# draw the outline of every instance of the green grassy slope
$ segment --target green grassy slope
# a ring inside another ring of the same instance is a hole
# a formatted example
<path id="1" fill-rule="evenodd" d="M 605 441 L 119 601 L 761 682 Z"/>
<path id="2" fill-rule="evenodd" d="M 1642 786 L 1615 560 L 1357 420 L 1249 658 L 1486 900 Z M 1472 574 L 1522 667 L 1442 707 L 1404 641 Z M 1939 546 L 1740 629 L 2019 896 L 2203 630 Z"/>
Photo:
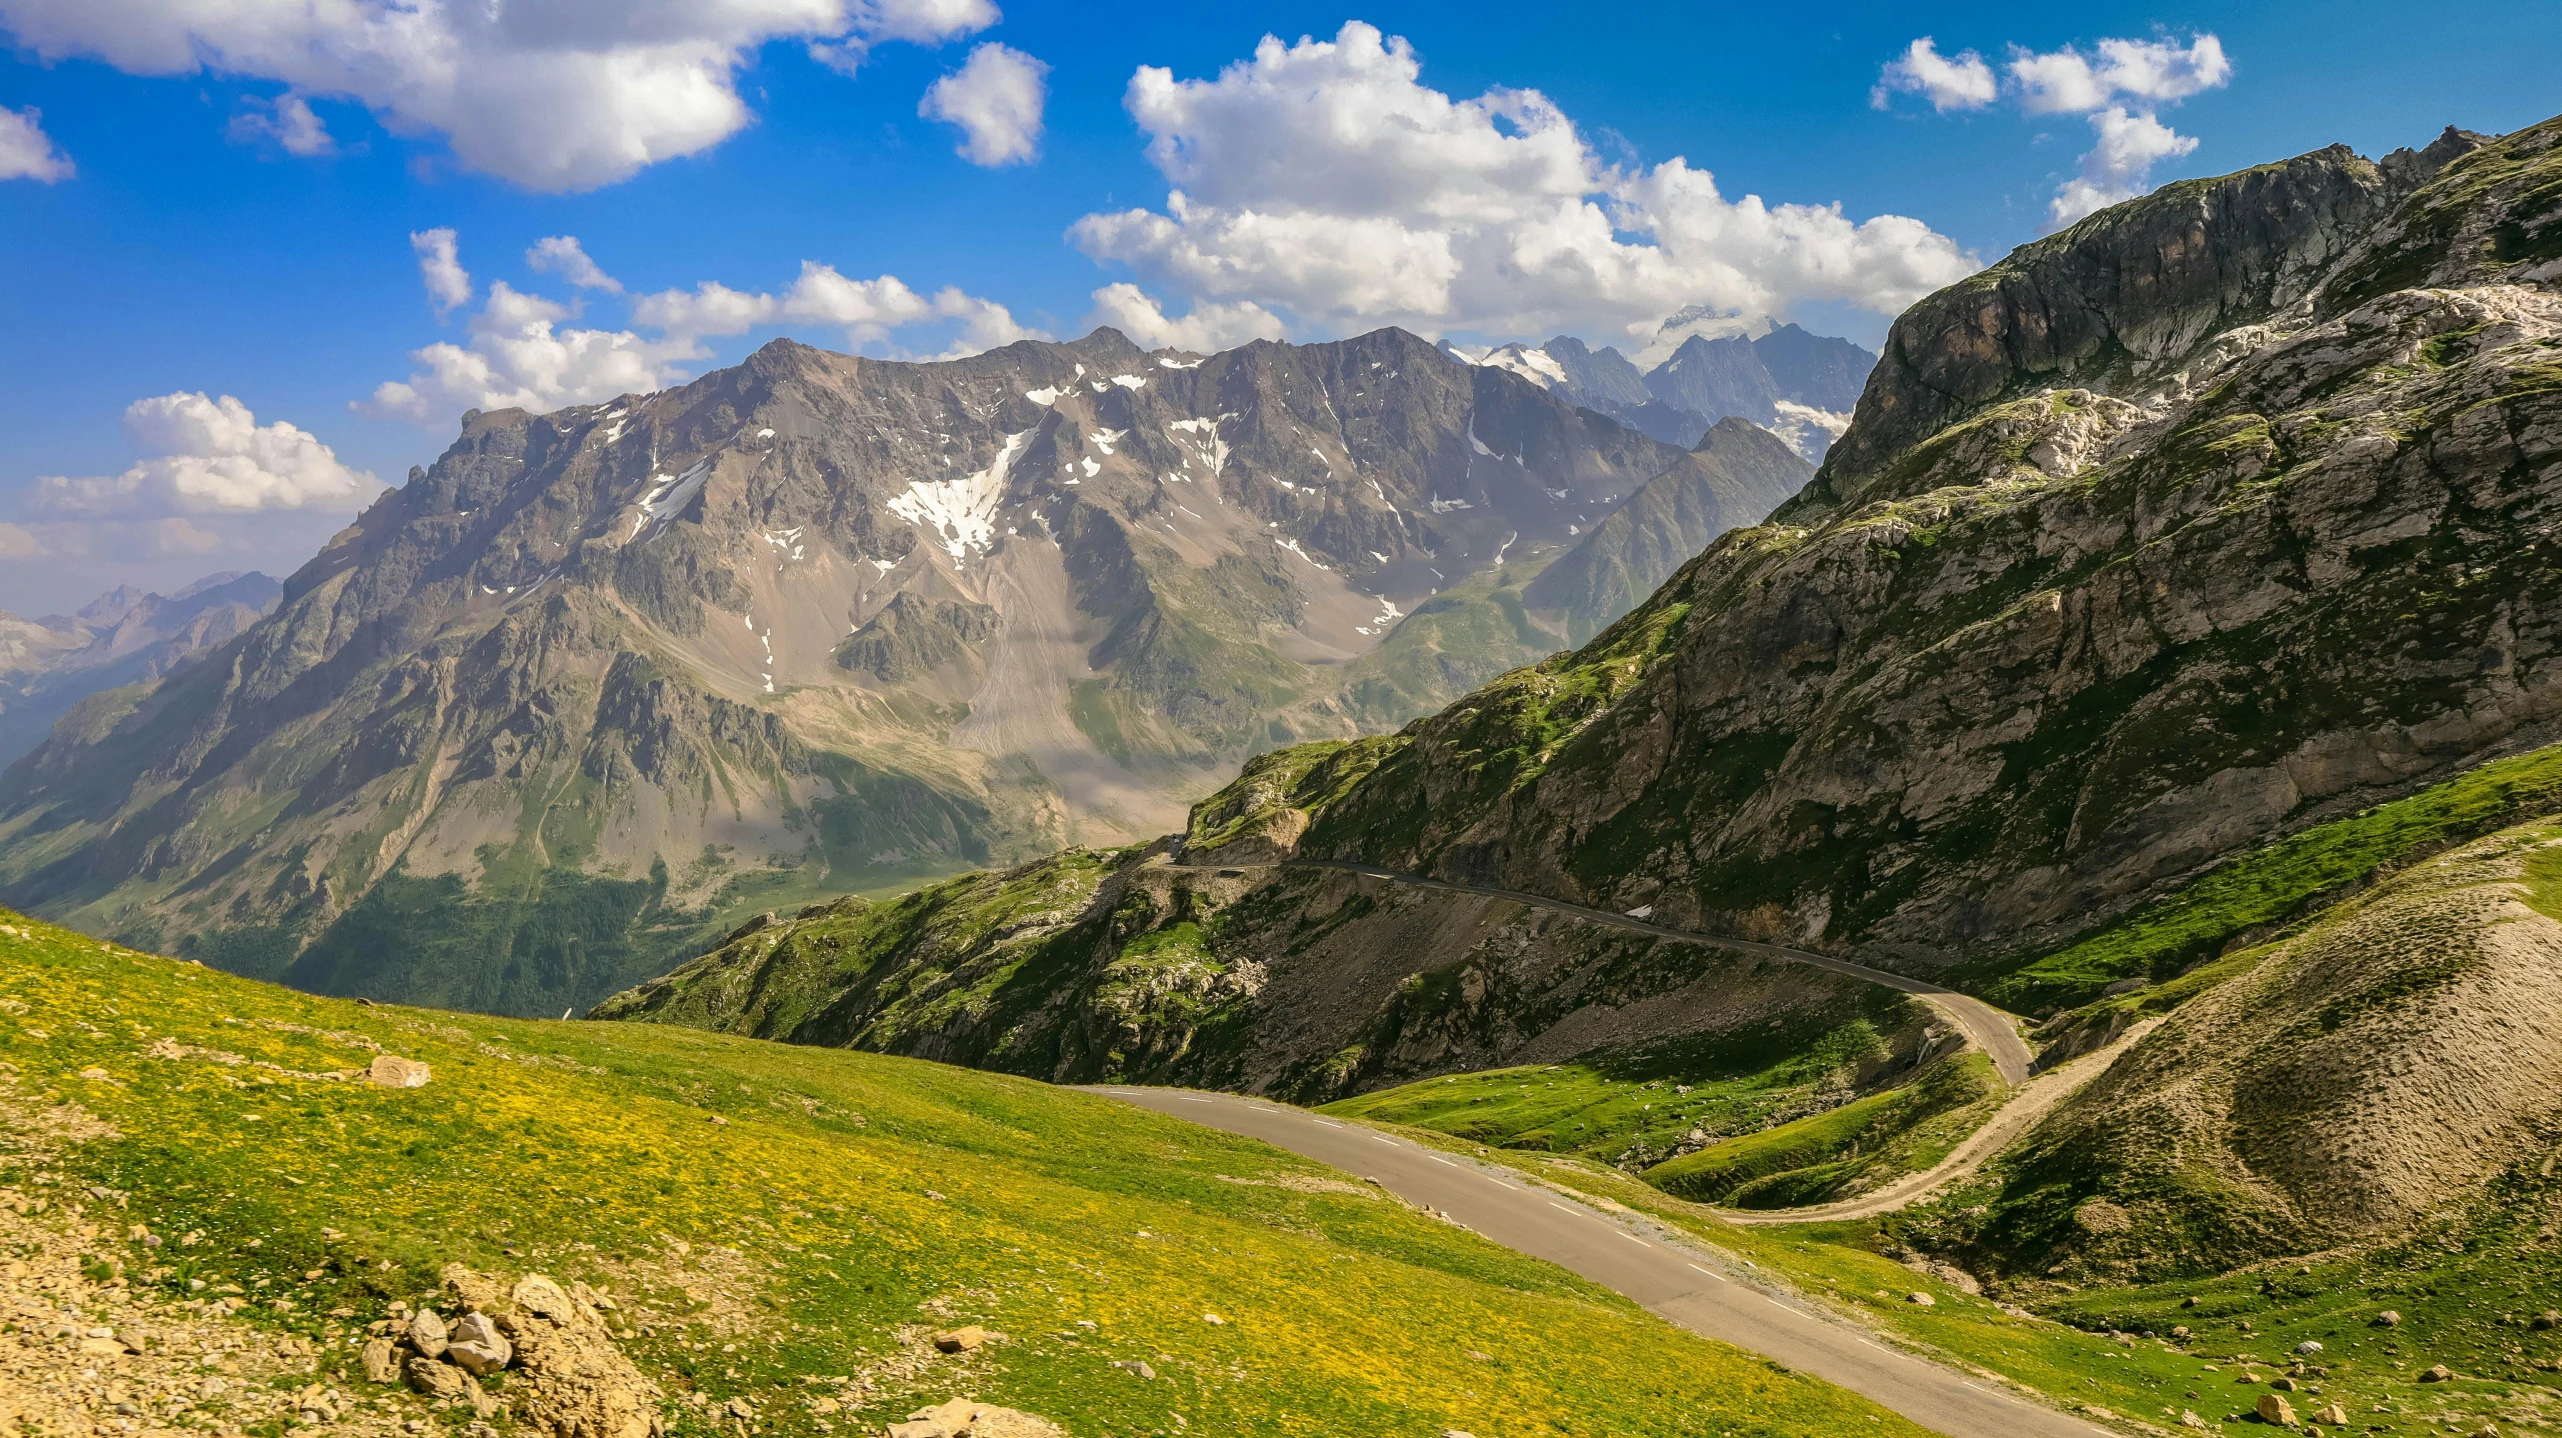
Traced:
<path id="1" fill-rule="evenodd" d="M 25 1149 L 0 1160 L 0 1181 L 110 1191 L 123 1223 L 190 1238 L 128 1252 L 137 1284 L 182 1299 L 195 1281 L 260 1298 L 241 1320 L 324 1338 L 327 1370 L 345 1386 L 349 1339 L 393 1302 L 427 1295 L 442 1263 L 587 1280 L 621 1297 L 633 1359 L 669 1392 L 756 1398 L 766 1432 L 818 1433 L 805 1376 L 876 1375 L 840 1429 L 869 1432 L 925 1399 L 962 1391 L 1047 1415 L 1077 1434 L 1530 1434 L 1798 1435 L 1919 1432 L 1861 1401 L 1653 1321 L 1625 1302 L 1272 1150 L 1100 1099 L 1001 1076 L 851 1052 L 792 1048 L 662 1026 L 542 1023 L 361 1006 L 250 982 L 0 915 L 0 1050 L 36 1123 L 86 1110 L 114 1128 L 31 1174 Z M 970 1360 L 929 1359 L 913 1382 L 900 1378 L 901 1328 L 979 1321 L 1011 1337 Z M 319 1077 L 364 1066 L 377 1048 L 430 1063 L 434 1081 L 411 1091 Z M 1115 1360 L 1146 1360 L 1159 1379 L 1141 1382 Z M 678 1404 L 678 1431 L 710 1423 Z"/>

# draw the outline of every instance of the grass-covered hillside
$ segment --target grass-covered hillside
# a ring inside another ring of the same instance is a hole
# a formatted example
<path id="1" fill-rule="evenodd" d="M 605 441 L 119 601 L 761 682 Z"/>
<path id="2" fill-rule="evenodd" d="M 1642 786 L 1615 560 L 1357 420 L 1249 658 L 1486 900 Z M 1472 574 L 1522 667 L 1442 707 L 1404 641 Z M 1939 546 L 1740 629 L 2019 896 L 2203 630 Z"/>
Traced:
<path id="1" fill-rule="evenodd" d="M 1425 1129 L 1494 1148 L 1568 1154 L 1612 1165 L 1680 1196 L 1744 1207 L 1786 1207 L 1850 1196 L 1934 1163 L 1978 1124 L 2005 1091 L 1985 1057 L 1962 1049 L 1921 1003 L 1883 988 L 1867 988 L 1833 1008 L 1801 1011 L 1747 1031 L 1585 1054 L 1564 1063 L 1504 1068 L 1433 1078 L 1335 1101 L 1325 1111 L 1353 1118 Z"/>
<path id="2" fill-rule="evenodd" d="M 606 1293 L 619 1346 L 666 1395 L 664 1418 L 680 1433 L 749 1424 L 766 1433 L 870 1432 L 926 1403 L 966 1393 L 1044 1416 L 1074 1434 L 1527 1434 L 1800 1435 L 1917 1432 L 1859 1400 L 1669 1328 L 1611 1296 L 1278 1152 L 1098 1098 L 997 1075 L 870 1055 L 787 1047 L 669 1027 L 510 1021 L 316 999 L 0 914 L 0 1112 L 11 1133 L 0 1182 L 83 1245 L 88 1302 L 161 1304 L 175 1333 L 219 1299 L 240 1335 L 309 1340 L 317 1371 L 274 1381 L 325 1386 L 331 1409 L 369 1407 L 397 1391 L 365 1380 L 357 1341 L 396 1304 L 434 1302 L 441 1267 L 456 1262 L 508 1282 L 534 1271 Z M 189 1383 L 184 1409 L 154 1405 L 137 1422 L 221 1430 L 255 1407 L 234 1380 L 228 1398 Z M 427 1064 L 424 1087 L 379 1088 L 362 1075 L 380 1053 Z M 928 1336 L 972 1323 L 1003 1335 L 972 1354 L 940 1356 Z M 460 1406 L 417 1420 L 460 1430 L 472 1413 Z"/>

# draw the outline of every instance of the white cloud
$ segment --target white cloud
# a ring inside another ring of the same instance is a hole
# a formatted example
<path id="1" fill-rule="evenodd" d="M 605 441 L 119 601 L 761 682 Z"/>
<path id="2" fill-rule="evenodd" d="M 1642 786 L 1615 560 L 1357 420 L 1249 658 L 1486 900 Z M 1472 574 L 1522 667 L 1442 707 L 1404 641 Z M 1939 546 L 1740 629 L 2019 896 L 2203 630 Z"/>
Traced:
<path id="1" fill-rule="evenodd" d="M 2146 192 L 2149 168 L 2159 160 L 2184 156 L 2198 148 L 2198 139 L 2180 135 L 2150 114 L 2132 114 L 2122 107 L 2113 106 L 2088 116 L 2098 136 L 2094 148 L 2082 157 L 2082 174 L 2062 185 L 2049 206 L 2053 226 L 2065 227 L 2100 209 Z"/>
<path id="2" fill-rule="evenodd" d="M 1988 107 L 1998 96 L 1998 82 L 1989 64 L 1976 52 L 1968 49 L 1951 58 L 1939 54 L 1931 36 L 1915 39 L 1904 54 L 1884 66 L 1879 83 L 1872 93 L 1872 105 L 1883 109 L 1891 91 L 1924 95 L 1938 112 Z"/>
<path id="3" fill-rule="evenodd" d="M 1727 201 L 1708 175 L 1675 158 L 1651 169 L 1604 166 L 1556 105 L 1535 91 L 1499 89 L 1462 101 L 1420 84 L 1420 66 L 1406 42 L 1354 21 L 1330 41 L 1264 39 L 1251 59 L 1230 65 L 1214 80 L 1178 80 L 1164 68 L 1139 68 L 1124 101 L 1149 138 L 1147 154 L 1175 188 L 1162 209 L 1086 215 L 1070 234 L 1095 259 L 1124 261 L 1194 300 L 1284 309 L 1295 321 L 1325 330 L 1386 323 L 1515 333 L 1616 325 L 1644 332 L 1669 311 L 1698 302 L 1768 313 L 1807 301 L 1836 299 L 1888 314 L 1977 268 L 1973 259 L 1917 221 L 1888 215 L 1857 223 L 1833 206 L 1769 205 L 1756 196 Z"/>
<path id="4" fill-rule="evenodd" d="M 1200 353 L 1217 352 L 1259 339 L 1284 339 L 1288 328 L 1269 311 L 1251 301 L 1226 304 L 1196 303 L 1189 314 L 1178 318 L 1167 317 L 1158 302 L 1134 285 L 1122 281 L 1093 291 L 1093 325 L 1108 325 L 1121 331 L 1144 349 L 1173 348 Z"/>
<path id="5" fill-rule="evenodd" d="M 84 478 L 48 477 L 37 480 L 36 506 L 49 512 L 100 515 L 245 512 L 354 504 L 381 487 L 371 474 L 349 469 L 314 435 L 282 420 L 261 427 L 248 407 L 235 397 L 180 392 L 134 402 L 124 414 L 124 429 L 140 460 L 122 474 Z"/>
<path id="6" fill-rule="evenodd" d="M 409 238 L 418 262 L 422 281 L 440 316 L 469 301 L 473 293 L 473 285 L 468 273 L 459 262 L 456 231 L 441 227 L 411 234 Z"/>
<path id="7" fill-rule="evenodd" d="M 0 558 L 24 559 L 40 557 L 48 553 L 47 549 L 29 529 L 13 523 L 0 522 Z"/>
<path id="8" fill-rule="evenodd" d="M 618 294 L 623 292 L 622 284 L 602 270 L 586 253 L 576 237 L 563 235 L 543 238 L 527 250 L 525 258 L 530 268 L 538 272 L 555 274 L 576 288 L 597 290 Z"/>
<path id="9" fill-rule="evenodd" d="M 2215 34 L 2200 34 L 2185 46 L 2161 40 L 2102 39 L 2093 58 L 2069 47 L 2044 54 L 2017 49 L 2007 67 L 2018 88 L 2022 107 L 2030 113 L 2088 113 L 2125 98 L 2146 106 L 2171 103 L 2228 83 L 2232 65 Z"/>
<path id="10" fill-rule="evenodd" d="M 662 160 L 706 150 L 752 119 L 735 86 L 739 68 L 771 40 L 798 39 L 830 50 L 845 63 L 879 40 L 939 43 L 993 24 L 998 10 L 987 0 L 652 0 L 636 5 L 598 0 L 503 5 L 436 0 L 0 0 L 0 25 L 41 58 L 94 57 L 129 73 L 172 76 L 211 71 L 283 83 L 302 95 L 342 97 L 367 105 L 396 133 L 442 135 L 461 164 L 540 191 L 579 190 L 612 183 Z"/>
<path id="11" fill-rule="evenodd" d="M 2169 40 L 2101 39 L 2088 53 L 2070 46 L 2042 53 L 2013 45 L 2006 69 L 2008 90 L 2023 112 L 2034 115 L 2078 113 L 2087 116 L 2097 135 L 2095 146 L 2080 158 L 2078 174 L 2060 185 L 2049 206 L 2051 229 L 2064 227 L 2098 210 L 2148 192 L 2153 164 L 2193 153 L 2199 140 L 2181 135 L 2157 118 L 2156 109 L 2229 83 L 2233 67 L 2217 35 L 2202 32 L 2183 44 Z M 1922 37 L 1886 67 L 1872 100 L 1882 108 L 1891 90 L 1925 93 L 1939 111 L 1989 104 L 2000 92 L 1995 77 L 1974 51 L 1963 52 L 1953 63 L 1938 55 L 1930 37 Z"/>
<path id="12" fill-rule="evenodd" d="M 975 47 L 962 69 L 939 79 L 929 87 L 919 107 L 919 115 L 956 125 L 965 137 L 956 152 L 973 163 L 988 167 L 1030 162 L 1037 157 L 1049 66 L 1035 57 L 991 41 Z"/>
<path id="13" fill-rule="evenodd" d="M 25 178 L 50 183 L 71 177 L 76 171 L 71 161 L 60 153 L 40 127 L 40 111 L 32 107 L 20 111 L 0 107 L 0 181 Z"/>
<path id="14" fill-rule="evenodd" d="M 947 357 L 980 352 L 1025 338 L 1048 338 L 1016 323 L 1004 305 L 948 287 L 926 298 L 892 275 L 863 280 L 848 279 L 829 265 L 806 260 L 794 284 L 781 294 L 739 291 L 718 282 L 704 282 L 691 291 L 671 290 L 637 297 L 632 310 L 635 323 L 662 331 L 673 342 L 699 354 L 696 340 L 734 335 L 767 325 L 809 325 L 843 329 L 851 347 L 881 341 L 897 328 L 940 320 L 960 321 L 955 349 Z"/>
<path id="15" fill-rule="evenodd" d="M 467 345 L 441 341 L 411 352 L 419 368 L 404 381 L 385 382 L 354 409 L 371 416 L 401 418 L 428 428 L 442 428 L 466 409 L 522 408 L 539 413 L 634 392 L 655 392 L 685 377 L 673 362 L 698 356 L 699 350 L 684 340 L 651 341 L 629 331 L 562 327 L 572 312 L 551 300 L 518 292 L 502 281 L 491 284 L 483 309 L 471 320 Z"/>
<path id="16" fill-rule="evenodd" d="M 250 100 L 251 108 L 236 116 L 230 125 L 233 138 L 246 141 L 272 141 L 288 154 L 308 158 L 335 152 L 336 147 L 333 139 L 304 96 L 289 92 L 270 101 Z"/>
<path id="17" fill-rule="evenodd" d="M 866 0 L 855 7 L 858 18 L 845 38 L 814 41 L 809 48 L 813 57 L 847 75 L 854 74 L 875 42 L 895 41 L 934 46 L 989 28 L 1001 20 L 1001 13 L 992 0 Z"/>
<path id="18" fill-rule="evenodd" d="M 703 340 L 738 335 L 761 326 L 818 326 L 844 331 L 851 346 L 880 341 L 899 328 L 925 323 L 951 323 L 956 342 L 942 357 L 957 357 L 1043 334 L 1017 324 L 1005 306 L 949 287 L 923 297 L 895 276 L 851 280 L 824 263 L 805 262 L 793 286 L 779 294 L 742 291 L 717 282 L 632 297 L 630 330 L 577 326 L 578 309 L 495 281 L 461 342 L 441 341 L 410 352 L 416 367 L 406 379 L 385 382 L 351 408 L 370 417 L 403 419 L 430 429 L 445 428 L 465 409 L 523 408 L 537 413 L 665 388 L 689 378 L 686 364 L 711 357 Z M 434 297 L 468 298 L 472 288 L 459 260 L 454 231 L 439 228 L 412 236 L 424 282 Z M 594 266 L 573 236 L 544 239 L 528 251 L 528 264 L 584 287 L 620 292 L 621 286 Z"/>

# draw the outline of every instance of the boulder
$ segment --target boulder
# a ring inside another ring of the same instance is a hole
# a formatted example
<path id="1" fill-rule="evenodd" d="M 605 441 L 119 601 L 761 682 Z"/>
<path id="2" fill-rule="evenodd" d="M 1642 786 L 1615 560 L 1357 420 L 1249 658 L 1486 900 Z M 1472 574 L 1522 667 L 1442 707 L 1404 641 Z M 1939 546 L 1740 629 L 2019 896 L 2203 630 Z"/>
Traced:
<path id="1" fill-rule="evenodd" d="M 368 1381 L 378 1384 L 387 1384 L 398 1380 L 399 1371 L 394 1344 L 390 1338 L 378 1336 L 369 1340 L 364 1346 L 360 1354 L 362 1369 Z"/>
<path id="2" fill-rule="evenodd" d="M 2343 1428 L 2350 1420 L 2343 1404 L 2336 1400 L 2312 1415 L 2311 1422 Z"/>
<path id="3" fill-rule="evenodd" d="M 2288 1400 L 2278 1393 L 2271 1392 L 2260 1395 L 2255 1411 L 2262 1422 L 2290 1428 L 2297 1425 L 2297 1417 Z"/>
<path id="4" fill-rule="evenodd" d="M 1907 1302 L 1915 1306 L 1927 1308 L 1935 1306 L 1935 1299 L 1930 1293 L 1919 1291 L 1912 1291 L 1907 1296 Z"/>
<path id="5" fill-rule="evenodd" d="M 419 1355 L 431 1359 L 441 1358 L 448 1343 L 448 1332 L 440 1316 L 432 1310 L 422 1309 L 412 1315 L 404 1333 L 410 1347 Z"/>
<path id="6" fill-rule="evenodd" d="M 984 1345 L 990 1337 L 988 1330 L 978 1325 L 970 1325 L 935 1335 L 932 1343 L 941 1353 L 954 1354 L 972 1351 Z"/>
<path id="7" fill-rule="evenodd" d="M 2398 1327 L 2402 1320 L 2398 1311 L 2388 1309 L 2378 1313 L 2373 1321 L 2374 1325 L 2387 1328 Z"/>
<path id="8" fill-rule="evenodd" d="M 2534 1317 L 2530 1322 L 2530 1327 L 2537 1330 L 2549 1330 L 2562 1325 L 2562 1310 L 2545 1310 Z"/>
<path id="9" fill-rule="evenodd" d="M 1016 1410 L 999 1407 L 968 1398 L 956 1398 L 936 1407 L 918 1410 L 905 1422 L 892 1424 L 886 1429 L 890 1438 L 1067 1438 L 1064 1430 L 1042 1418 Z"/>
<path id="10" fill-rule="evenodd" d="M 389 1054 L 377 1054 L 367 1072 L 368 1081 L 377 1086 L 398 1089 L 407 1089 L 425 1086 L 430 1080 L 430 1066 L 424 1062 L 408 1059 Z"/>
<path id="11" fill-rule="evenodd" d="M 403 1365 L 403 1375 L 411 1389 L 432 1399 L 451 1400 L 468 1398 L 478 1393 L 478 1385 L 471 1376 L 459 1368 L 435 1358 L 413 1353 Z"/>
<path id="12" fill-rule="evenodd" d="M 2418 1375 L 2417 1381 L 2421 1383 L 2435 1383 L 2449 1380 L 2454 1376 L 2449 1368 L 2442 1364 L 2436 1364 L 2425 1370 Z"/>
<path id="13" fill-rule="evenodd" d="M 487 1315 L 475 1311 L 465 1314 L 452 1331 L 445 1355 L 447 1359 L 477 1376 L 484 1376 L 507 1367 L 513 1355 L 512 1344 Z"/>

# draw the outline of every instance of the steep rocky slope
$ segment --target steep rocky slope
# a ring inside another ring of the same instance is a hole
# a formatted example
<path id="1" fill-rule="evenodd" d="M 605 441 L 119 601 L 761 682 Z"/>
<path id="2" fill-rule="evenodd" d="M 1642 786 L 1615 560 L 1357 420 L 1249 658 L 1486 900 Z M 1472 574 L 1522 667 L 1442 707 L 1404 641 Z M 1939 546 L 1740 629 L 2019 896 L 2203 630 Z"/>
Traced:
<path id="1" fill-rule="evenodd" d="M 2052 942 L 2246 846 L 2537 740 L 2562 710 L 2555 524 L 2562 519 L 2562 389 L 2556 389 L 2559 122 L 2476 148 L 2461 135 L 2377 166 L 2341 149 L 2157 192 L 2032 246 L 1904 315 L 1847 438 L 1773 524 L 1731 534 L 1585 651 L 1515 674 L 1390 740 L 1370 773 L 1313 809 L 1299 851 L 1658 912 L 1686 925 L 1815 944 L 1921 970 Z"/>
<path id="2" fill-rule="evenodd" d="M 157 679 L 235 637 L 277 604 L 282 587 L 269 576 L 252 572 L 210 575 L 168 597 L 123 586 L 68 616 L 49 615 L 29 621 L 0 611 L 0 767 L 36 747 L 65 712 L 93 693 Z"/>
<path id="3" fill-rule="evenodd" d="M 1391 728 L 1613 616 L 1574 610 L 1534 618 L 1510 587 L 1685 455 L 1398 330 L 1305 348 L 1265 343 L 1215 356 L 1141 352 L 1107 329 L 1071 345 L 1027 344 L 938 365 L 861 360 L 782 342 L 680 389 L 544 415 L 475 413 L 449 452 L 378 503 L 287 584 L 281 609 L 205 663 L 158 686 L 94 698 L 0 783 L 0 888 L 15 902 L 140 940 L 177 935 L 210 961 L 320 989 L 523 1012 L 582 1005 L 660 967 L 721 916 L 805 894 L 897 885 L 964 866 L 1164 832 L 1245 754 L 1297 739 Z"/>

